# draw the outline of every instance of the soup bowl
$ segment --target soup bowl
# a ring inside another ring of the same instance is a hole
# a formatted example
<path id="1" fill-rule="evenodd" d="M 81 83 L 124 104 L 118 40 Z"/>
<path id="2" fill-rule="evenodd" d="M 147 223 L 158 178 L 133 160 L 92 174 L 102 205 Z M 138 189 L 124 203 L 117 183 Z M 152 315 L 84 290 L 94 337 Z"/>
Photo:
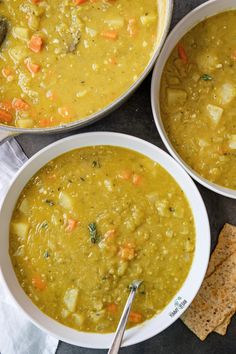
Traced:
<path id="1" fill-rule="evenodd" d="M 24 129 L 0 124 L 0 142 L 6 139 L 11 136 L 27 133 L 40 134 L 47 134 L 64 132 L 83 127 L 92 123 L 104 117 L 123 104 L 139 86 L 141 84 L 153 67 L 158 56 L 165 39 L 168 33 L 172 17 L 173 4 L 173 0 L 157 0 L 158 20 L 157 36 L 156 41 L 155 49 L 151 58 L 149 62 L 137 80 L 128 89 L 124 91 L 122 95 L 114 100 L 109 104 L 102 109 L 90 115 L 83 118 L 67 124 L 63 124 L 59 126 L 48 128 L 30 128 Z"/>
<path id="2" fill-rule="evenodd" d="M 172 31 L 168 37 L 157 60 L 153 73 L 151 88 L 151 95 L 152 111 L 154 116 L 154 120 L 159 133 L 166 147 L 170 153 L 195 180 L 207 188 L 215 192 L 224 196 L 236 199 L 236 190 L 229 189 L 216 184 L 204 178 L 190 167 L 181 157 L 177 152 L 171 142 L 166 132 L 161 118 L 160 103 L 160 93 L 162 73 L 166 63 L 170 55 L 177 44 L 186 33 L 187 33 L 200 22 L 207 18 L 228 10 L 235 9 L 236 7 L 234 0 L 211 0 L 196 8 L 182 19 Z"/>
<path id="3" fill-rule="evenodd" d="M 193 261 L 187 277 L 183 285 L 163 311 L 141 324 L 126 331 L 124 338 L 123 346 L 131 345 L 145 340 L 159 333 L 176 321 L 189 305 L 197 293 L 202 282 L 207 268 L 209 258 L 210 246 L 210 234 L 208 216 L 202 199 L 199 192 L 192 180 L 184 170 L 174 159 L 157 147 L 147 142 L 131 136 L 115 133 L 98 132 L 94 133 L 86 133 L 77 135 L 67 138 L 48 146 L 33 156 L 20 170 L 11 184 L 1 207 L 0 216 L 1 234 L 0 257 L 0 267 L 6 287 L 17 305 L 34 324 L 43 330 L 63 341 L 84 347 L 95 348 L 108 348 L 112 341 L 114 334 L 110 333 L 108 334 L 88 333 L 77 331 L 63 325 L 49 317 L 42 312 L 34 305 L 18 283 L 9 255 L 9 226 L 12 214 L 17 200 L 22 190 L 32 176 L 49 161 L 66 152 L 83 147 L 101 145 L 116 146 L 130 149 L 142 154 L 156 162 L 164 168 L 175 180 L 185 194 L 191 208 L 194 220 L 196 233 L 195 251 Z"/>

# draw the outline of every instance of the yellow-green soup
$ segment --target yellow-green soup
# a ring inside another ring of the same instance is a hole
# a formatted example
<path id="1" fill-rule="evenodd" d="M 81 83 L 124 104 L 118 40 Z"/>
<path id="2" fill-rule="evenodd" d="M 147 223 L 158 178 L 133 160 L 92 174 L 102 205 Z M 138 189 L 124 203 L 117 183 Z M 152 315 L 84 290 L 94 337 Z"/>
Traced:
<path id="1" fill-rule="evenodd" d="M 40 310 L 61 323 L 78 330 L 101 333 L 115 331 L 129 292 L 129 286 L 134 279 L 142 279 L 143 283 L 134 302 L 129 321 L 129 327 L 136 325 L 152 317 L 164 308 L 179 290 L 187 276 L 192 262 L 195 244 L 195 227 L 192 213 L 185 195 L 173 178 L 158 164 L 146 157 L 133 151 L 111 146 L 96 146 L 76 150 L 67 153 L 50 162 L 31 179 L 22 192 L 17 203 L 11 220 L 10 243 L 10 255 L 14 269 L 20 284 L 26 293 Z"/>
<path id="2" fill-rule="evenodd" d="M 0 60 L 0 123 L 22 128 L 49 127 L 72 122 L 83 118 L 102 109 L 120 96 L 136 81 L 147 65 L 152 57 L 157 39 L 157 25 L 158 17 L 156 0 L 96 0 L 79 1 L 75 0 L 14 0 L 5 0 L 0 2 Z"/>
<path id="3" fill-rule="evenodd" d="M 236 189 L 236 64 L 236 11 L 229 11 L 207 19 L 199 24 L 183 37 L 168 59 L 162 78 L 160 99 L 162 120 L 168 135 L 175 149 L 187 164 L 203 177 L 215 183 L 228 188 Z"/>

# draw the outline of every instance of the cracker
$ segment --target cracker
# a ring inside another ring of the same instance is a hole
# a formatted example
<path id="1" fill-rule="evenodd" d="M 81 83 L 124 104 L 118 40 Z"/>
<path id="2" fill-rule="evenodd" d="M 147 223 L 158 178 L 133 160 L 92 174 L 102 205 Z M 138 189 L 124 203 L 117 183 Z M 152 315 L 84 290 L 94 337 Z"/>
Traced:
<path id="1" fill-rule="evenodd" d="M 221 324 L 214 329 L 214 333 L 215 332 L 221 335 L 225 335 L 227 331 L 227 329 L 231 321 L 231 319 L 234 314 L 233 312 L 232 314 L 226 317 L 226 318 L 222 324 Z"/>
<path id="2" fill-rule="evenodd" d="M 219 265 L 213 273 L 208 277 L 204 281 L 201 288 L 194 301 L 183 315 L 182 318 L 183 322 L 202 340 L 206 338 L 208 334 L 215 330 L 218 326 L 222 325 L 218 330 L 223 331 L 226 324 L 222 324 L 235 313 L 236 309 L 236 252 L 228 257 L 223 263 Z"/>
<path id="3" fill-rule="evenodd" d="M 183 322 L 199 339 L 203 341 L 216 327 L 224 321 L 224 318 L 230 316 L 231 310 L 227 308 L 221 306 L 217 306 L 208 302 L 199 295 L 194 299 L 191 305 L 181 317 Z"/>
<path id="4" fill-rule="evenodd" d="M 204 281 L 199 292 L 202 297 L 214 303 L 223 303 L 226 305 L 235 306 L 236 302 L 236 252 L 228 257 L 222 264 L 218 266 L 214 272 L 208 277 Z"/>
<path id="5" fill-rule="evenodd" d="M 217 245 L 211 256 L 210 262 L 208 268 L 206 275 L 206 277 L 210 276 L 220 264 L 222 264 L 232 253 L 236 252 L 236 227 L 232 225 L 226 223 L 220 233 Z"/>

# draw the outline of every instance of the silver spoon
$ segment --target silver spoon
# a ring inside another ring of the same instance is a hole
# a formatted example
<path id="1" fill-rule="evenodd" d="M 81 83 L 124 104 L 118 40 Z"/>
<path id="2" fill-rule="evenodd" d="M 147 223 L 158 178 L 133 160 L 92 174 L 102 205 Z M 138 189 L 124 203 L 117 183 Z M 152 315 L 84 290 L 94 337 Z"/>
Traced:
<path id="1" fill-rule="evenodd" d="M 137 290 L 143 281 L 137 280 L 136 280 L 132 282 L 131 286 L 131 290 L 130 294 L 128 298 L 121 317 L 117 328 L 113 342 L 108 352 L 108 354 L 117 354 L 119 351 L 123 337 L 126 326 L 131 308 Z"/>

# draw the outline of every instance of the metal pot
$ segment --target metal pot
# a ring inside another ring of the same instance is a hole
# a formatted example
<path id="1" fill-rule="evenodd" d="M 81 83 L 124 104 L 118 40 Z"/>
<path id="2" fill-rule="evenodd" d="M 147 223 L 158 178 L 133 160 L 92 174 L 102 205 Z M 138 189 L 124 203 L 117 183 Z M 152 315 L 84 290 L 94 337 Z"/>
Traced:
<path id="1" fill-rule="evenodd" d="M 156 48 L 152 58 L 140 77 L 138 79 L 132 86 L 113 102 L 99 111 L 91 115 L 84 118 L 71 123 L 58 126 L 51 128 L 41 128 L 23 129 L 4 125 L 0 125 L 0 143 L 11 136 L 15 136 L 21 134 L 27 133 L 38 134 L 48 134 L 64 132 L 83 127 L 92 123 L 102 118 L 110 113 L 124 103 L 130 96 L 138 87 L 146 77 L 151 70 L 159 54 L 166 37 L 168 33 L 172 17 L 173 5 L 173 0 L 157 0 L 157 5 L 159 17 L 158 22 L 158 34 Z"/>

